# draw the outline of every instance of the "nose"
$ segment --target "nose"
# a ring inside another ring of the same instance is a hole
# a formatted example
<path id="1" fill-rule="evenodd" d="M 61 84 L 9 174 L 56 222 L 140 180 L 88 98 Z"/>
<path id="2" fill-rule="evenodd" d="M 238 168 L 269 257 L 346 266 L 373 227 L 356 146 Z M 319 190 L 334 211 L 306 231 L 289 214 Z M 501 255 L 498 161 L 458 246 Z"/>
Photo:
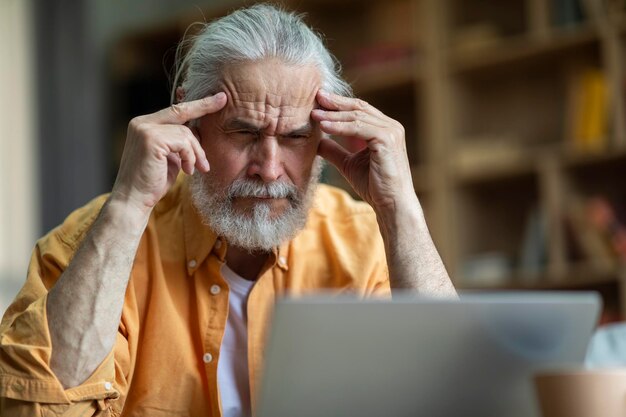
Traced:
<path id="1" fill-rule="evenodd" d="M 270 183 L 276 181 L 283 175 L 284 171 L 283 163 L 281 157 L 280 147 L 276 137 L 264 136 L 256 142 L 252 152 L 252 160 L 248 169 L 248 175 L 252 177 L 257 177 L 266 183 Z"/>

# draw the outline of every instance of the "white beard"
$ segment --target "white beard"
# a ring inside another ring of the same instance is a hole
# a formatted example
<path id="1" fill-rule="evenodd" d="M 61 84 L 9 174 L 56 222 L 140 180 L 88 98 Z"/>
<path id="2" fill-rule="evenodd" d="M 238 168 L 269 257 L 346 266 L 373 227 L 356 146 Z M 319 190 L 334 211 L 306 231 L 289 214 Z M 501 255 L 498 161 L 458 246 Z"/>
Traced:
<path id="1" fill-rule="evenodd" d="M 191 198 L 204 223 L 220 236 L 224 237 L 230 244 L 250 252 L 269 252 L 275 247 L 294 238 L 297 233 L 304 228 L 323 166 L 323 159 L 316 157 L 309 180 L 304 190 L 298 190 L 295 185 L 283 182 L 264 183 L 260 181 L 246 178 L 237 179 L 227 187 L 222 187 L 211 173 L 203 174 L 196 170 L 190 181 Z M 269 196 L 276 198 L 287 198 L 288 206 L 282 214 L 272 218 L 270 205 L 261 201 L 255 204 L 252 210 L 246 213 L 238 212 L 233 205 L 233 199 L 237 197 Z"/>

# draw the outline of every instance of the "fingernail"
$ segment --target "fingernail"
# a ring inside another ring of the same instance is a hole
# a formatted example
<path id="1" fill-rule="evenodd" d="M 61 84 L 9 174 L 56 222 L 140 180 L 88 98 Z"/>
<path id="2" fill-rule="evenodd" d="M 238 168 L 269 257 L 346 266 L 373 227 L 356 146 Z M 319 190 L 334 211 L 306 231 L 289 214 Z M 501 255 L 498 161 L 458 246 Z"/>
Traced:
<path id="1" fill-rule="evenodd" d="M 220 92 L 216 94 L 215 95 L 214 97 L 219 100 L 220 100 L 226 97 L 226 94 L 224 92 Z"/>

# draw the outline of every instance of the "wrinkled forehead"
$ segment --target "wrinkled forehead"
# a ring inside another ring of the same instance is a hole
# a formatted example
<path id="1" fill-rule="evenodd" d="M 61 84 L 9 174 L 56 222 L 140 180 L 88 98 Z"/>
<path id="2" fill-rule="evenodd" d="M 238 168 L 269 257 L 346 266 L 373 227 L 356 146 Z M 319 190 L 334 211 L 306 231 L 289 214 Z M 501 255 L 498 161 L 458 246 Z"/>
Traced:
<path id="1" fill-rule="evenodd" d="M 315 96 L 321 85 L 319 70 L 313 66 L 291 66 L 276 60 L 266 60 L 228 67 L 223 73 L 223 83 L 222 87 L 228 96 L 227 106 L 222 113 L 224 119 L 229 119 L 235 117 L 243 119 L 260 127 L 289 128 L 296 124 L 302 124 L 309 120 L 311 110 L 316 106 Z"/>

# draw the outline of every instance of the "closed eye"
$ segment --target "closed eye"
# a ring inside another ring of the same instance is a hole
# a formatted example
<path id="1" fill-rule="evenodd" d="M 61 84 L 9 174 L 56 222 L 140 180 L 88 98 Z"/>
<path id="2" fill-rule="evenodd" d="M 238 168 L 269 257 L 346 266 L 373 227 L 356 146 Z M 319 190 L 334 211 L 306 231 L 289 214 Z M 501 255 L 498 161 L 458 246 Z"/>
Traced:
<path id="1" fill-rule="evenodd" d="M 258 131 L 248 130 L 240 130 L 236 131 L 232 131 L 228 133 L 238 135 L 252 136 L 256 136 L 255 137 L 259 135 L 259 133 Z"/>
<path id="2" fill-rule="evenodd" d="M 309 138 L 309 135 L 305 134 L 290 134 L 286 136 L 286 137 L 290 139 L 305 139 Z"/>

